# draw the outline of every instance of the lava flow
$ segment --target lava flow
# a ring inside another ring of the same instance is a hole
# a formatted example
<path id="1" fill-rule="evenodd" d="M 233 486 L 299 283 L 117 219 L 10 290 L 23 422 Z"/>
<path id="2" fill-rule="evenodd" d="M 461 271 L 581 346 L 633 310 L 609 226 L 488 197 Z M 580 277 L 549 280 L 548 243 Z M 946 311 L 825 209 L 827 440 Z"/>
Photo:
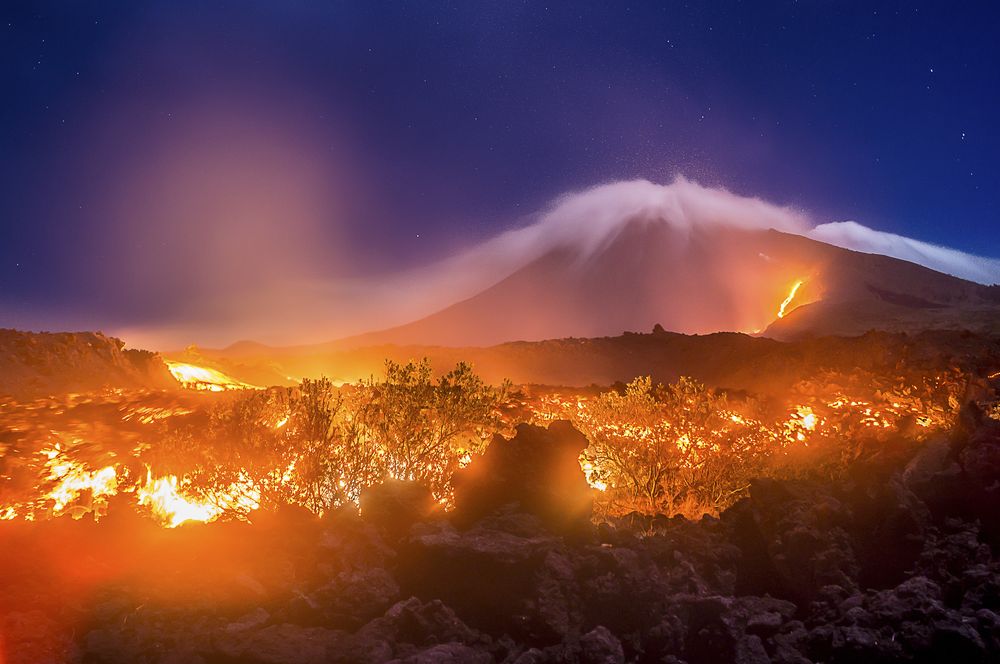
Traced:
<path id="1" fill-rule="evenodd" d="M 795 282 L 786 298 L 784 299 L 779 308 L 777 316 L 781 320 L 786 314 L 788 308 L 796 296 L 797 292 L 804 282 L 802 279 Z"/>
<path id="2" fill-rule="evenodd" d="M 239 381 L 216 369 L 170 360 L 165 360 L 167 367 L 176 380 L 186 388 L 219 392 L 229 390 L 254 389 L 262 389 L 262 388 Z"/>

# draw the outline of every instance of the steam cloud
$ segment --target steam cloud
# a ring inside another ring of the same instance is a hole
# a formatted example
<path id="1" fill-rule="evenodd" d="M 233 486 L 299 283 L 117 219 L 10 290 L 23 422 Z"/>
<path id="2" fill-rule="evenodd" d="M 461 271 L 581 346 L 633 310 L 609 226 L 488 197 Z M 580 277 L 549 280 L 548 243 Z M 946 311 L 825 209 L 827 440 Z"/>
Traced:
<path id="1" fill-rule="evenodd" d="M 725 226 L 743 229 L 776 229 L 857 251 L 881 254 L 917 263 L 938 271 L 985 284 L 1000 282 L 1000 260 L 981 257 L 869 228 L 852 221 L 815 225 L 805 212 L 715 188 L 705 187 L 679 176 L 673 182 L 663 185 L 641 180 L 614 182 L 561 196 L 525 226 L 504 232 L 463 252 L 418 269 L 374 279 L 313 280 L 290 285 L 295 297 L 282 303 L 280 321 L 271 316 L 261 318 L 248 306 L 243 317 L 234 312 L 226 328 L 198 332 L 198 323 L 192 320 L 170 330 L 130 330 L 126 333 L 164 348 L 163 333 L 176 348 L 179 334 L 189 335 L 187 339 L 253 338 L 272 343 L 318 342 L 410 322 L 480 292 L 553 250 L 562 249 L 574 252 L 581 263 L 611 243 L 631 219 L 642 218 L 654 223 L 666 223 L 682 233 L 703 226 Z"/>
<path id="2" fill-rule="evenodd" d="M 639 218 L 658 220 L 682 231 L 701 226 L 725 226 L 743 229 L 772 229 L 805 236 L 826 243 L 860 252 L 880 254 L 913 262 L 950 275 L 985 284 L 1000 282 L 1000 260 L 982 257 L 869 228 L 855 222 L 839 222 L 814 225 L 807 214 L 794 208 L 775 205 L 757 198 L 740 196 L 719 188 L 708 188 L 679 176 L 671 184 L 662 185 L 643 180 L 615 182 L 560 196 L 529 225 L 503 233 L 457 256 L 391 281 L 393 290 L 406 289 L 403 284 L 420 284 L 423 297 L 410 291 L 410 298 L 424 308 L 433 301 L 441 307 L 474 294 L 553 250 L 563 248 L 575 251 L 582 262 L 611 243 L 629 220 Z M 448 287 L 458 281 L 463 282 L 461 287 Z"/>
<path id="3" fill-rule="evenodd" d="M 853 221 L 820 224 L 809 232 L 807 236 L 826 243 L 857 251 L 884 255 L 916 263 L 934 270 L 979 283 L 990 285 L 1000 282 L 1000 260 L 976 255 L 894 234 L 872 229 Z"/>

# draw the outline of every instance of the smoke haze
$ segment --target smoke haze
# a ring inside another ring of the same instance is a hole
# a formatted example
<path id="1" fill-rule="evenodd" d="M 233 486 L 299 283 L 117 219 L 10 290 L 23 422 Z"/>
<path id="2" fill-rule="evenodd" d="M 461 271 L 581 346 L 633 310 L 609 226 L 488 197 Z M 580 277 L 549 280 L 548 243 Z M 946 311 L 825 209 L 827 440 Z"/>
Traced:
<path id="1" fill-rule="evenodd" d="M 198 247 L 200 272 L 190 278 L 211 280 L 212 256 L 219 255 L 218 267 L 223 271 L 235 265 L 252 278 L 217 282 L 203 293 L 192 287 L 190 304 L 182 318 L 150 326 L 126 326 L 113 330 L 135 345 L 172 349 L 191 342 L 218 346 L 244 338 L 271 344 L 316 343 L 405 323 L 420 318 L 478 293 L 552 251 L 567 250 L 580 265 L 611 244 L 630 220 L 667 224 L 681 240 L 701 227 L 727 227 L 744 230 L 775 229 L 861 252 L 876 253 L 911 261 L 942 272 L 986 284 L 1000 281 L 1000 262 L 871 229 L 855 222 L 815 224 L 806 212 L 710 187 L 679 177 L 667 185 L 643 180 L 619 181 L 563 195 L 524 224 L 430 265 L 400 273 L 358 278 L 307 276 L 308 265 L 319 261 L 315 222 L 298 222 L 284 228 L 295 232 L 288 238 L 275 225 L 281 211 L 249 199 L 246 211 L 262 223 L 248 235 L 236 231 L 215 234 L 211 244 Z M 177 267 L 167 259 L 144 272 L 145 279 L 154 280 Z M 292 219 L 312 219 L 315 210 L 299 209 Z M 302 266 L 290 270 L 301 248 Z M 199 217 L 179 215 L 197 225 Z"/>

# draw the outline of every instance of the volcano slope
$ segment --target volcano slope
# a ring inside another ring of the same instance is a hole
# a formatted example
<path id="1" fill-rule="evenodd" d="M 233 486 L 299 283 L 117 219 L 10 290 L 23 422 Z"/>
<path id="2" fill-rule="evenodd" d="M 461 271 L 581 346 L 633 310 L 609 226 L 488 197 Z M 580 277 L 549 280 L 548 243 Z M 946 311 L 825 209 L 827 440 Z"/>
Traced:
<path id="1" fill-rule="evenodd" d="M 167 389 L 176 388 L 177 384 L 161 359 L 154 353 L 126 348 L 124 341 L 98 332 L 58 333 L 36 333 L 0 328 L 0 395 L 9 395 L 26 398 L 113 388 L 130 389 L 140 388 Z"/>
<path id="2" fill-rule="evenodd" d="M 443 515 L 421 489 L 396 481 L 364 494 L 359 515 L 347 509 L 319 518 L 293 510 L 262 516 L 252 524 L 210 524 L 163 531 L 134 516 L 99 525 L 61 520 L 38 524 L 5 524 L 1 553 L 5 580 L 0 625 L 6 662 L 374 662 L 714 662 L 995 661 L 1000 653 L 1000 424 L 969 404 L 955 433 L 900 455 L 886 454 L 854 468 L 846 481 L 762 481 L 754 484 L 748 497 L 715 519 L 624 519 L 594 527 L 587 518 L 588 489 L 575 458 L 586 440 L 566 423 L 520 427 L 512 441 L 498 438 L 456 483 L 457 510 Z"/>
<path id="3" fill-rule="evenodd" d="M 751 230 L 722 225 L 705 225 L 682 229 L 661 218 L 638 217 L 625 222 L 595 245 L 560 244 L 482 292 L 420 320 L 402 326 L 329 344 L 330 350 L 387 344 L 482 346 L 517 340 L 604 336 L 626 330 L 649 330 L 657 323 L 674 332 L 700 334 L 719 331 L 760 332 L 775 338 L 860 334 L 869 330 L 916 331 L 927 329 L 967 329 L 982 332 L 1000 332 L 1000 287 L 976 284 L 896 258 L 852 251 L 797 235 L 771 230 Z M 796 283 L 800 284 L 784 318 L 777 317 L 782 302 Z"/>

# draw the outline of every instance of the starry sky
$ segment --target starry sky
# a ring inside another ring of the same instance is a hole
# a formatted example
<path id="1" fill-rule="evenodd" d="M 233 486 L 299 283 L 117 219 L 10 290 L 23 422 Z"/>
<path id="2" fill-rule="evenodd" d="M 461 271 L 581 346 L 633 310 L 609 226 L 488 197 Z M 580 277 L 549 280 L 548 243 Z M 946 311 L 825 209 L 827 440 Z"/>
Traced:
<path id="1" fill-rule="evenodd" d="M 669 182 L 675 175 L 801 209 L 818 223 L 846 220 L 983 255 L 1000 257 L 1000 131 L 1000 6 L 995 3 L 807 2 L 300 2 L 222 1 L 58 2 L 5 2 L 0 9 L 0 229 L 0 327 L 121 329 L 169 322 L 246 301 L 286 274 L 315 283 L 332 278 L 355 278 L 425 264 L 518 224 L 562 193 L 622 178 Z"/>

